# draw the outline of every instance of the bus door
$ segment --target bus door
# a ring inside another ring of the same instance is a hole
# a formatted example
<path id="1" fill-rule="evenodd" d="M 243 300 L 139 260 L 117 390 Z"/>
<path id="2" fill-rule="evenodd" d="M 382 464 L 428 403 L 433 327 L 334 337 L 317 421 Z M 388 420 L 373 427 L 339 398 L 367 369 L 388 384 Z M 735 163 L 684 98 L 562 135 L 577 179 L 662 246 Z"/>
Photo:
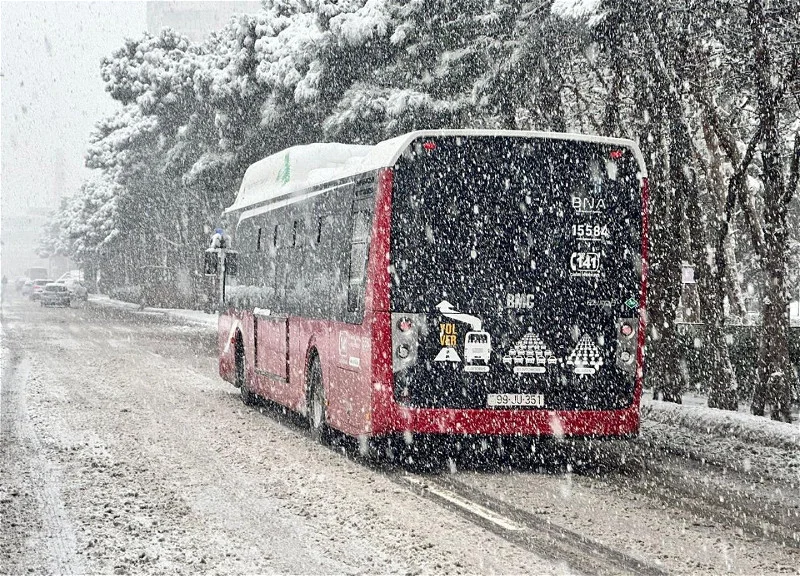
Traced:
<path id="1" fill-rule="evenodd" d="M 337 365 L 335 384 L 329 403 L 331 415 L 341 429 L 351 434 L 364 433 L 367 429 L 371 402 L 370 365 L 371 347 L 369 335 L 371 330 L 363 325 L 367 261 L 369 253 L 370 233 L 374 208 L 374 181 L 369 181 L 355 188 L 351 214 L 351 228 L 348 236 L 349 254 L 347 265 L 347 296 L 346 323 L 341 324 L 336 335 Z"/>
<path id="2" fill-rule="evenodd" d="M 283 401 L 288 392 L 289 374 L 288 316 L 269 313 L 269 311 L 261 311 L 254 315 L 254 367 L 259 381 L 265 389 L 268 396 L 279 402 Z"/>

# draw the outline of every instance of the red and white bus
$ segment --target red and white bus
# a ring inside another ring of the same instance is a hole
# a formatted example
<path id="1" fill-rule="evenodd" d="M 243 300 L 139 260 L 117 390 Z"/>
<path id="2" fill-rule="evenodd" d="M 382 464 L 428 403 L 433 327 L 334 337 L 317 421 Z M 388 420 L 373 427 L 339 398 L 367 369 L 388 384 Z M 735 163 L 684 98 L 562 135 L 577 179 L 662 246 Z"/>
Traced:
<path id="1" fill-rule="evenodd" d="M 358 438 L 429 435 L 532 436 L 626 436 L 638 433 L 642 379 L 647 270 L 647 177 L 641 152 L 633 141 L 572 134 L 509 131 L 443 130 L 412 132 L 373 146 L 322 144 L 292 147 L 250 166 L 234 204 L 227 211 L 239 219 L 232 242 L 238 253 L 238 275 L 225 283 L 226 310 L 219 319 L 220 376 L 240 387 L 246 404 L 260 396 L 305 415 L 315 436 L 323 437 L 330 428 Z"/>

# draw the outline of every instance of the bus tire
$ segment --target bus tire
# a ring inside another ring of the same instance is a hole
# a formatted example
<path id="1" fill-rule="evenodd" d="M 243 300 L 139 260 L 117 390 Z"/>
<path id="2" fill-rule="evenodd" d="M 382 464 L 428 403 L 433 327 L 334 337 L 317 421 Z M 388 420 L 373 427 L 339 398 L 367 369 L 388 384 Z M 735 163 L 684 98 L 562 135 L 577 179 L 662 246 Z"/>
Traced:
<path id="1" fill-rule="evenodd" d="M 318 442 L 325 444 L 329 441 L 330 435 L 326 417 L 326 400 L 322 377 L 321 363 L 318 356 L 314 355 L 311 360 L 308 367 L 307 398 L 307 416 L 309 428 L 312 438 Z"/>
<path id="2" fill-rule="evenodd" d="M 256 398 L 247 385 L 245 365 L 245 359 L 244 346 L 240 335 L 237 335 L 236 339 L 234 352 L 235 362 L 235 383 L 240 389 L 241 398 L 243 403 L 248 406 L 255 404 Z"/>

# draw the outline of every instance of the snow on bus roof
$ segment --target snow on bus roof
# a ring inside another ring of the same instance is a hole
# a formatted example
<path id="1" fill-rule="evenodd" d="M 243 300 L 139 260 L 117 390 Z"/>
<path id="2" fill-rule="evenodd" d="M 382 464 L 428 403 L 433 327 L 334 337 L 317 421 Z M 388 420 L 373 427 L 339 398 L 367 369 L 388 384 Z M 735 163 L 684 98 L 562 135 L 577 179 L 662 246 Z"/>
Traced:
<path id="1" fill-rule="evenodd" d="M 289 200 L 311 187 L 343 179 L 394 165 L 403 152 L 415 139 L 423 137 L 464 136 L 493 136 L 556 139 L 603 143 L 632 149 L 640 168 L 641 175 L 646 177 L 646 170 L 642 155 L 637 145 L 632 140 L 570 133 L 500 130 L 446 130 L 423 130 L 407 133 L 372 146 L 335 143 L 316 143 L 291 147 L 283 150 L 254 163 L 247 169 L 235 202 L 224 212 L 228 213 L 253 208 L 281 199 Z"/>

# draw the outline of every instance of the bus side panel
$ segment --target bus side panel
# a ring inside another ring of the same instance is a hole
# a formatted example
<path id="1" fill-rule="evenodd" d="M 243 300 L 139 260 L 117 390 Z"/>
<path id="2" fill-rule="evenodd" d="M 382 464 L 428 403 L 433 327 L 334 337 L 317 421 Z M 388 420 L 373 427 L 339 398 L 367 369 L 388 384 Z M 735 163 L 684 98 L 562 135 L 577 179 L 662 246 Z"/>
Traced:
<path id="1" fill-rule="evenodd" d="M 368 333 L 362 326 L 339 322 L 334 323 L 292 317 L 289 322 L 290 342 L 290 384 L 282 387 L 270 384 L 261 388 L 264 396 L 302 414 L 306 413 L 307 369 L 311 354 L 315 350 L 320 359 L 327 402 L 327 419 L 330 426 L 349 435 L 359 435 L 369 432 L 370 400 L 370 373 Z M 364 326 L 370 323 L 365 321 Z"/>
<path id="2" fill-rule="evenodd" d="M 392 363 L 391 330 L 391 314 L 387 312 L 376 312 L 374 316 L 372 327 L 372 379 L 374 383 L 372 390 L 372 426 L 371 431 L 375 436 L 396 431 L 402 427 L 399 408 L 394 399 Z"/>
<path id="3" fill-rule="evenodd" d="M 373 418 L 382 416 L 375 411 L 374 393 L 379 384 L 374 378 L 374 351 L 383 345 L 374 339 L 375 333 L 373 327 L 379 316 L 384 316 L 389 307 L 389 274 L 388 270 L 389 238 L 391 223 L 391 206 L 392 170 L 387 168 L 379 171 L 377 177 L 377 188 L 366 270 L 364 301 L 364 316 L 361 324 L 335 323 L 331 334 L 332 366 L 331 388 L 329 392 L 329 421 L 333 427 L 353 436 L 373 433 Z"/>
<path id="4" fill-rule="evenodd" d="M 391 430 L 398 414 L 398 407 L 394 400 L 393 386 L 390 299 L 391 278 L 388 266 L 390 262 L 392 204 L 392 191 L 394 176 L 392 169 L 386 168 L 378 173 L 378 188 L 367 277 L 368 279 L 365 302 L 372 315 L 369 334 L 372 344 L 370 352 L 371 374 L 370 384 L 371 406 L 371 433 L 377 435 Z"/>
<path id="5" fill-rule="evenodd" d="M 370 353 L 371 347 L 369 325 L 369 321 L 367 317 L 362 325 L 336 323 L 333 328 L 330 340 L 330 376 L 326 390 L 328 402 L 328 419 L 331 426 L 347 434 L 355 436 L 369 432 L 369 420 L 371 416 Z"/>

